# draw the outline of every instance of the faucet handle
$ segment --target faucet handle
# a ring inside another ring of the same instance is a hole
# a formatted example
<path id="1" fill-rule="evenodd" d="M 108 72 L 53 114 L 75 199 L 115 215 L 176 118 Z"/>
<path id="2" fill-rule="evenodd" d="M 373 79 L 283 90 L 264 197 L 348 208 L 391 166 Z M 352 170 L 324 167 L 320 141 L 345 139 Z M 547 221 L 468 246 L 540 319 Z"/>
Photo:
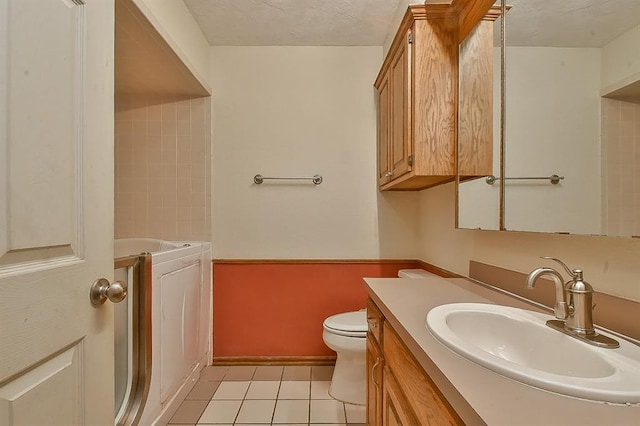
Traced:
<path id="1" fill-rule="evenodd" d="M 567 272 L 573 279 L 582 279 L 582 270 L 578 269 L 573 270 L 568 267 L 564 262 L 557 258 L 548 256 L 541 256 L 542 259 L 547 259 L 552 260 L 560 264 Z"/>

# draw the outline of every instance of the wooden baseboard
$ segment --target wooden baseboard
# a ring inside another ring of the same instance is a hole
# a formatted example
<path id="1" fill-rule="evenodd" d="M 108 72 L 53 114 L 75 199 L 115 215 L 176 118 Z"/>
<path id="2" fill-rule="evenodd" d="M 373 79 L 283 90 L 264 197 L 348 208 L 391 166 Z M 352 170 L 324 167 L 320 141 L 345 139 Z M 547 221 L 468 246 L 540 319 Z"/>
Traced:
<path id="1" fill-rule="evenodd" d="M 320 366 L 335 365 L 336 356 L 282 356 L 272 357 L 268 356 L 256 357 L 219 357 L 213 356 L 213 365 L 273 365 L 296 366 Z"/>
<path id="2" fill-rule="evenodd" d="M 406 259 L 229 259 L 220 258 L 211 260 L 213 264 L 239 264 L 243 265 L 252 264 L 385 264 L 408 263 L 414 263 L 416 260 Z"/>

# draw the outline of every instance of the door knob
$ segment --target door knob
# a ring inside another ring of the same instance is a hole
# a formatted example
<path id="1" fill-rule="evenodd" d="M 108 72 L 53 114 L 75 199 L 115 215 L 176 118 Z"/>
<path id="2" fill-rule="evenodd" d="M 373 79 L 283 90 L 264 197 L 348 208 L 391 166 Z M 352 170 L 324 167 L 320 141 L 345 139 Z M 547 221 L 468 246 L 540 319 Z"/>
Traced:
<path id="1" fill-rule="evenodd" d="M 90 290 L 90 300 L 93 306 L 98 306 L 105 303 L 108 298 L 112 303 L 117 303 L 122 301 L 126 298 L 128 289 L 126 283 L 120 281 L 116 281 L 110 284 L 108 280 L 104 278 L 100 278 L 93 283 Z"/>

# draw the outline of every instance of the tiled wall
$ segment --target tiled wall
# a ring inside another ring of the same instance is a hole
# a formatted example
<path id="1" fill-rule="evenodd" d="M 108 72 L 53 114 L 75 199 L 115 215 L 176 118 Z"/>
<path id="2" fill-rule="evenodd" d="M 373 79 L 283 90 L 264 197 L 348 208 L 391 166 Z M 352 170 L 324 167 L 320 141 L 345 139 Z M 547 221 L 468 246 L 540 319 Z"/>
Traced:
<path id="1" fill-rule="evenodd" d="M 603 212 L 603 223 L 606 234 L 610 236 L 640 236 L 640 104 L 625 102 L 613 99 L 602 98 L 603 183 L 604 187 Z"/>
<path id="2" fill-rule="evenodd" d="M 210 240 L 210 215 L 211 207 L 210 168 L 211 147 L 210 114 L 210 98 L 182 99 L 160 96 L 138 95 L 118 95 L 116 99 L 115 132 L 115 238 L 142 237 L 170 240 Z"/>

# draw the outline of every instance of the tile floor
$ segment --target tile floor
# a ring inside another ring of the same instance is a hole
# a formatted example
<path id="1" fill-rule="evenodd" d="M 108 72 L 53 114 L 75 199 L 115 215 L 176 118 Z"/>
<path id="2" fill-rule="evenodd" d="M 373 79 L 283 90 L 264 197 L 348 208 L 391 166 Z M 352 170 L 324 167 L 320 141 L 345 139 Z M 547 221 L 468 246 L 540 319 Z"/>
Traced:
<path id="1" fill-rule="evenodd" d="M 308 425 L 346 425 L 350 426 L 363 425 L 367 422 L 365 407 L 340 402 L 333 399 L 327 394 L 333 370 L 331 366 L 211 366 L 203 369 L 199 380 L 171 419 L 168 425 L 212 425 L 223 426 L 260 425 L 287 425 L 291 426 Z"/>

